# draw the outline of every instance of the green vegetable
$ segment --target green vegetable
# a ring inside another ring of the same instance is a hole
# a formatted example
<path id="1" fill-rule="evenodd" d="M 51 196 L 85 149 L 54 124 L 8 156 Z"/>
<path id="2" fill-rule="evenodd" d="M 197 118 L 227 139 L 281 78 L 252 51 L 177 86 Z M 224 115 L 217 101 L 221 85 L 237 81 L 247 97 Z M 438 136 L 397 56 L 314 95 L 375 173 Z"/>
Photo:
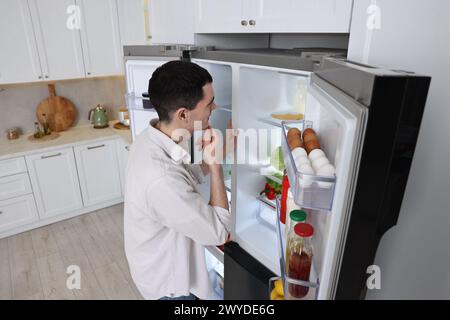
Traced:
<path id="1" fill-rule="evenodd" d="M 281 171 L 285 170 L 285 166 L 282 151 L 281 146 L 280 146 L 272 152 L 271 156 L 270 163 L 276 170 Z"/>

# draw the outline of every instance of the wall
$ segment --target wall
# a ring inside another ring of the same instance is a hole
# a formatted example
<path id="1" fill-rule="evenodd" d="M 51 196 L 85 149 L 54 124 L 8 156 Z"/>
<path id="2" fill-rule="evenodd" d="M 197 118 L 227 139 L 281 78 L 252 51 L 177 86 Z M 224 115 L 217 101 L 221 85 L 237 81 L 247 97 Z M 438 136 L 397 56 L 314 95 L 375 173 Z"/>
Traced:
<path id="1" fill-rule="evenodd" d="M 450 160 L 450 94 L 448 77 L 450 73 L 450 44 L 449 40 L 450 22 L 450 1 L 446 0 L 425 1 L 421 0 L 357 0 L 354 8 L 349 48 L 349 59 L 374 65 L 398 69 L 405 69 L 432 76 L 433 78 L 416 151 L 397 227 L 389 231 L 383 238 L 376 256 L 375 263 L 381 267 L 381 289 L 368 292 L 367 299 L 450 299 L 450 172 L 449 168 Z M 375 2 L 381 10 L 381 29 L 370 32 L 366 26 L 367 17 L 366 9 Z"/>
<path id="2" fill-rule="evenodd" d="M 89 124 L 88 117 L 89 110 L 100 104 L 107 108 L 109 120 L 117 119 L 117 110 L 124 104 L 125 86 L 125 81 L 124 77 L 109 77 L 105 78 L 84 79 L 61 81 L 56 82 L 56 94 L 66 98 L 73 102 L 78 112 L 78 116 L 74 125 L 81 124 Z M 20 84 L 5 86 L 0 86 L 5 90 L 0 92 L 0 135 L 4 136 L 5 131 L 9 128 L 14 126 L 21 127 L 23 132 L 32 132 L 34 128 L 34 123 L 36 120 L 36 108 L 40 102 L 48 97 L 48 92 L 47 85 L 42 83 L 31 83 L 29 84 Z"/>

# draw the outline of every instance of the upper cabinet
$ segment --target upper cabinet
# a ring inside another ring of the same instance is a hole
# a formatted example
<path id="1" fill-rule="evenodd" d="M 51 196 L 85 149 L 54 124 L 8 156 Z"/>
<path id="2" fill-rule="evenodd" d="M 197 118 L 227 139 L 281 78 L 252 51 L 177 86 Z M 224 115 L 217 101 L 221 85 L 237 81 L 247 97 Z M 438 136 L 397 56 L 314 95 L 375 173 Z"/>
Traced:
<path id="1" fill-rule="evenodd" d="M 122 46 L 119 29 L 119 18 L 117 0 L 1 0 L 0 5 L 0 30 L 8 32 L 0 32 L 0 84 L 40 81 L 46 81 L 123 74 Z"/>
<path id="2" fill-rule="evenodd" d="M 0 3 L 0 41 L 1 48 L 0 53 L 0 83 L 11 83 L 40 81 L 42 78 L 42 72 L 40 63 L 30 14 L 26 0 L 2 0 Z"/>
<path id="3" fill-rule="evenodd" d="M 228 1 L 214 0 L 196 0 L 196 25 L 195 32 L 200 33 L 348 33 L 349 30 L 353 0 L 232 0 Z"/>
<path id="4" fill-rule="evenodd" d="M 255 26 L 258 32 L 262 32 L 281 33 L 285 32 L 292 33 L 349 33 L 353 0 L 259 0 L 256 12 L 256 18 L 250 17 L 255 20 Z"/>
<path id="5" fill-rule="evenodd" d="M 80 9 L 81 17 L 81 35 L 83 54 L 87 77 L 93 77 L 113 75 L 123 73 L 123 68 L 122 49 L 120 41 L 118 12 L 116 0 L 77 0 Z"/>
<path id="6" fill-rule="evenodd" d="M 194 44 L 195 7 L 195 3 L 194 0 L 150 0 L 150 13 L 149 17 L 151 26 L 152 40 L 152 44 Z"/>
<path id="7" fill-rule="evenodd" d="M 150 26 L 149 13 L 149 0 L 117 0 L 119 19 L 120 34 L 122 46 L 129 45 L 147 45 L 151 44 L 151 39 L 152 39 Z"/>
<path id="8" fill-rule="evenodd" d="M 29 4 L 41 63 L 45 80 L 59 80 L 63 79 L 84 77 L 85 73 L 80 34 L 79 30 L 80 26 L 78 19 L 81 13 L 78 10 L 74 0 L 28 0 Z"/>
<path id="9" fill-rule="evenodd" d="M 244 26 L 243 6 L 246 1 L 240 0 L 231 0 L 227 1 L 219 0 L 196 0 L 196 23 L 195 32 L 200 33 L 236 33 L 245 32 L 249 29 Z"/>

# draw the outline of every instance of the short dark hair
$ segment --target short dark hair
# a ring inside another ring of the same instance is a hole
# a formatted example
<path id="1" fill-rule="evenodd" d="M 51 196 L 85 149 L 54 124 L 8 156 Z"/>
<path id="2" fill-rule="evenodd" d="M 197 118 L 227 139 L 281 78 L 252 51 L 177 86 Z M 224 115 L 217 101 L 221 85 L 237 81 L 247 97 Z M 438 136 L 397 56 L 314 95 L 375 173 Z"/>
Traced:
<path id="1" fill-rule="evenodd" d="M 163 65 L 155 70 L 149 82 L 149 86 L 148 91 L 151 103 L 155 108 L 158 114 L 160 121 L 167 122 L 171 121 L 172 113 L 182 107 L 192 110 L 203 98 L 203 86 L 214 81 L 207 70 L 194 63 L 183 61 L 172 61 Z"/>

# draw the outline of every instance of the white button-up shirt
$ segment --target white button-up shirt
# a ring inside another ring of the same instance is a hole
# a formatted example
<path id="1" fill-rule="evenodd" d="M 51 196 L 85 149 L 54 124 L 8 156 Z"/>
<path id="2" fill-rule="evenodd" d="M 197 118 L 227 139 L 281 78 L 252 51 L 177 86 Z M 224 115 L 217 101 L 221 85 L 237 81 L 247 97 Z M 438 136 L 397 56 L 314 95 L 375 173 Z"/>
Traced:
<path id="1" fill-rule="evenodd" d="M 145 299 L 158 299 L 164 296 L 185 296 L 191 293 L 202 299 L 211 299 L 212 287 L 207 270 L 205 256 L 205 246 L 220 245 L 226 242 L 231 221 L 229 211 L 219 207 L 210 206 L 198 191 L 197 186 L 204 178 L 200 165 L 190 165 L 190 153 L 153 126 L 157 123 L 153 120 L 151 126 L 137 137 L 130 150 L 126 173 L 124 224 L 125 250 L 133 280 Z"/>

